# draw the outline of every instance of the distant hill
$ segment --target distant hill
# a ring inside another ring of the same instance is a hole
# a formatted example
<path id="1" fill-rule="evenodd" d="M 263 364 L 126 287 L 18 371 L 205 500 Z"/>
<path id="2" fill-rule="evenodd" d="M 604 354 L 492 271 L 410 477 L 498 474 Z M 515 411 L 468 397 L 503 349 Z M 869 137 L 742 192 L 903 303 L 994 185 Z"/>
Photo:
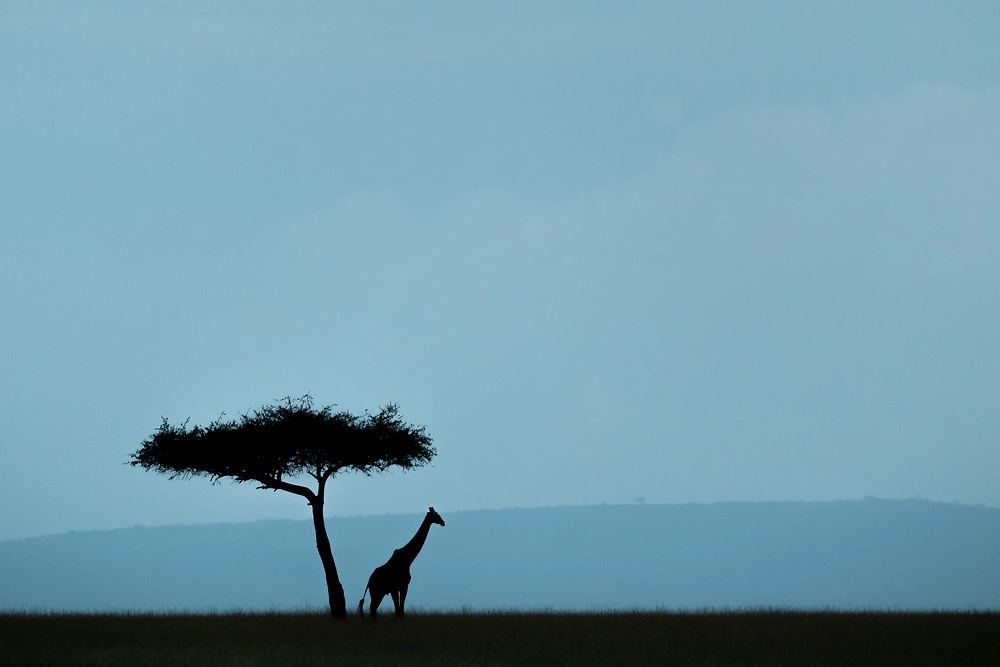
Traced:
<path id="1" fill-rule="evenodd" d="M 1000 609 L 1000 509 L 918 501 L 867 500 L 821 503 L 788 502 L 566 507 L 442 513 L 448 526 L 435 527 L 414 566 L 408 606 L 418 609 L 550 608 L 554 609 L 784 606 L 805 608 Z M 115 610 L 194 610 L 323 608 L 323 576 L 310 521 L 263 521 L 252 523 L 142 528 L 74 533 L 0 543 L 0 609 Z M 350 607 L 356 605 L 371 571 L 414 534 L 423 513 L 329 519 L 330 535 Z"/>

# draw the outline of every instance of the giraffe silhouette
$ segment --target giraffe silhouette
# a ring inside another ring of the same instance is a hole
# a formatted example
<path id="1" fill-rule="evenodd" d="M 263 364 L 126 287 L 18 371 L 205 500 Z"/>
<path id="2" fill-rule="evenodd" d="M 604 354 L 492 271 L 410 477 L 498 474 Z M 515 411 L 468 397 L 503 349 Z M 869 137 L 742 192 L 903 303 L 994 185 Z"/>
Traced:
<path id="1" fill-rule="evenodd" d="M 370 612 L 373 619 L 377 619 L 377 610 L 385 595 L 390 595 L 394 604 L 396 617 L 404 616 L 404 606 L 408 588 L 411 579 L 410 566 L 423 547 L 432 524 L 445 526 L 445 522 L 434 509 L 430 507 L 415 535 L 405 546 L 395 550 L 388 561 L 375 569 L 371 575 L 358 607 L 359 613 L 363 618 L 364 595 L 370 593 Z"/>

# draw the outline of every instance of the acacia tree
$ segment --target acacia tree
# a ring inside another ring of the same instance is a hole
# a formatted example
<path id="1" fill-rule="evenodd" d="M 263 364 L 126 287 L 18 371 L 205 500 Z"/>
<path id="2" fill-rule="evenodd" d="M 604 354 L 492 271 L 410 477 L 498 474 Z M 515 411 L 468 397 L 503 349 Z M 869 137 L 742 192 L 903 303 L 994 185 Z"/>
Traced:
<path id="1" fill-rule="evenodd" d="M 309 394 L 299 399 L 286 398 L 227 422 L 221 418 L 204 427 L 171 424 L 165 417 L 155 433 L 143 442 L 127 463 L 176 478 L 207 477 L 217 484 L 222 478 L 231 478 L 239 483 L 255 481 L 260 489 L 280 490 L 303 497 L 311 507 L 318 551 L 325 570 L 331 616 L 346 617 L 346 603 L 325 525 L 323 510 L 327 482 L 341 472 L 354 471 L 369 475 L 395 466 L 407 470 L 427 464 L 436 453 L 424 428 L 407 424 L 400 418 L 398 406 L 391 404 L 384 407 L 375 415 L 333 411 L 333 405 L 314 409 Z M 306 486 L 289 481 L 302 476 L 313 478 L 312 486 Z"/>

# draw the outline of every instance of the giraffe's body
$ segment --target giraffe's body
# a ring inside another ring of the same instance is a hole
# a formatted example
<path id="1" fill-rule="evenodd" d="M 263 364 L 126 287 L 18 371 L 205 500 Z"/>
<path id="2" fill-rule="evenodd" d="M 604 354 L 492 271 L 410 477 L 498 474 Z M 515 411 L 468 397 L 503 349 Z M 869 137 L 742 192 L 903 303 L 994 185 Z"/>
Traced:
<path id="1" fill-rule="evenodd" d="M 374 570 L 365 589 L 365 593 L 370 593 L 371 599 L 370 611 L 373 618 L 377 618 L 377 610 L 385 595 L 390 595 L 394 603 L 396 616 L 403 616 L 406 595 L 411 578 L 410 567 L 426 540 L 431 524 L 446 525 L 440 515 L 431 507 L 413 538 L 405 546 L 395 550 L 388 561 Z M 363 617 L 364 593 L 358 608 Z"/>

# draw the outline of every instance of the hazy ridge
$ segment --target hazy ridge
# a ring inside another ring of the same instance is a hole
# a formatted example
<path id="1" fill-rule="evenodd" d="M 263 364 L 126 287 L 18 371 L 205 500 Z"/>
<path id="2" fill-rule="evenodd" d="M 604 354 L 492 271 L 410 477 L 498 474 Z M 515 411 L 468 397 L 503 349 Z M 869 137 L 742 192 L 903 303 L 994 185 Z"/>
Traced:
<path id="1" fill-rule="evenodd" d="M 542 608 L 565 609 L 784 606 L 807 608 L 1000 609 L 1000 509 L 916 500 L 894 501 L 869 499 L 861 501 L 599 506 L 449 512 L 439 507 L 448 525 L 434 528 L 414 566 L 408 606 L 415 608 Z M 325 605 L 322 573 L 310 521 L 262 521 L 253 523 L 158 527 L 72 533 L 0 543 L 0 608 L 37 610 L 298 609 Z M 413 535 L 421 514 L 330 518 L 328 526 L 349 607 L 357 604 L 370 571 Z"/>

